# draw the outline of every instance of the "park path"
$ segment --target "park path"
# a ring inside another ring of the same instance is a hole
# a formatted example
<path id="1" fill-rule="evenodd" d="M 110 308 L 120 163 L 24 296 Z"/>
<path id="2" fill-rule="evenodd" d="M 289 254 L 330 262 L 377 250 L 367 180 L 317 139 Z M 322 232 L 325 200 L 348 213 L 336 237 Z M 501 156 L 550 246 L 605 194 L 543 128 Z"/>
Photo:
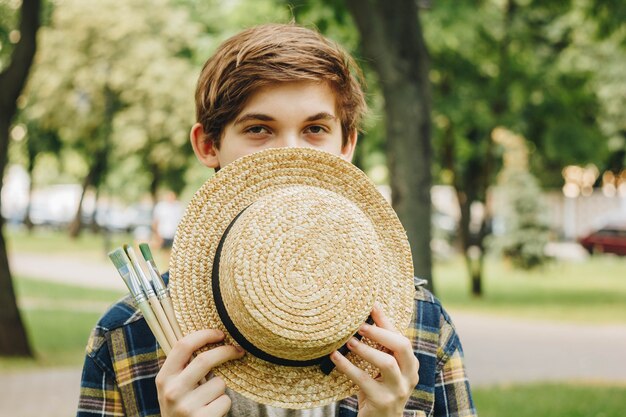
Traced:
<path id="1" fill-rule="evenodd" d="M 519 319 L 452 311 L 452 316 L 463 343 L 468 373 L 474 387 L 521 382 L 570 380 L 626 384 L 626 325 L 588 325 Z M 0 372 L 0 416 L 27 417 L 45 415 L 51 417 L 69 416 L 75 413 L 80 377 L 80 368 L 62 368 L 12 372 Z M 48 255 L 12 254 L 10 258 L 13 274 L 104 288 L 119 288 L 120 280 L 111 273 L 112 267 L 104 262 L 100 264 Z M 50 268 L 50 258 L 54 258 L 54 268 Z"/>
<path id="2" fill-rule="evenodd" d="M 37 278 L 59 283 L 65 283 L 95 288 L 112 289 L 125 289 L 125 286 L 111 262 L 102 255 L 102 259 L 82 258 L 78 256 L 72 258 L 66 255 L 33 253 L 19 253 L 11 252 L 9 256 L 9 263 L 13 276 L 18 276 Z"/>

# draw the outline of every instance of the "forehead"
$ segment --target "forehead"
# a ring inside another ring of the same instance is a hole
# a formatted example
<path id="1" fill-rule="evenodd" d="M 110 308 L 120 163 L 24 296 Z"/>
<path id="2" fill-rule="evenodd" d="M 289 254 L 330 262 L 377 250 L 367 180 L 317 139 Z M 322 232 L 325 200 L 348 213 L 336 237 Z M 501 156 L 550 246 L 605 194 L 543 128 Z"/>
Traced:
<path id="1" fill-rule="evenodd" d="M 296 113 L 303 112 L 326 112 L 335 115 L 337 99 L 336 101 L 335 91 L 325 82 L 296 81 L 296 82 L 273 83 L 257 88 L 249 97 L 241 110 L 240 114 L 251 112 L 283 111 Z"/>

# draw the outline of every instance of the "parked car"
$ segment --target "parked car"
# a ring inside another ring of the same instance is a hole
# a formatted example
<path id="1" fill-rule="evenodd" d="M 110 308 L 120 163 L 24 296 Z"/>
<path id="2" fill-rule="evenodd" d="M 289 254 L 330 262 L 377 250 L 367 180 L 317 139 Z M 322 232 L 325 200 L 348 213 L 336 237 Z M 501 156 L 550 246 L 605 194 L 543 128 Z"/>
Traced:
<path id="1" fill-rule="evenodd" d="M 578 240 L 581 245 L 590 253 L 611 253 L 619 255 L 626 256 L 626 225 L 618 225 L 614 226 L 606 226 L 583 237 Z"/>

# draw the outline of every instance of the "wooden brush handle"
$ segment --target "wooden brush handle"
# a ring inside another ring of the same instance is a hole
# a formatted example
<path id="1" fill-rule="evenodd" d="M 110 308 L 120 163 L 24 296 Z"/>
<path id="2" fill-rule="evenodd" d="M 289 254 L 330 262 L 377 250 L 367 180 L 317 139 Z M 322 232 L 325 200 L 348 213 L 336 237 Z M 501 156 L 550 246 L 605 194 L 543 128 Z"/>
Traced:
<path id="1" fill-rule="evenodd" d="M 142 313 L 148 325 L 155 336 L 159 344 L 167 356 L 171 350 L 171 346 L 161 328 L 161 327 L 148 302 L 144 300 L 138 303 L 138 308 Z"/>
<path id="2" fill-rule="evenodd" d="M 172 328 L 178 340 L 183 337 L 182 331 L 176 319 L 175 314 L 171 300 L 169 296 L 161 299 L 161 303 L 169 321 Z"/>
<path id="3" fill-rule="evenodd" d="M 170 346 L 172 346 L 177 342 L 177 338 L 173 331 L 168 319 L 158 299 L 154 296 L 148 298 L 153 311 L 154 312 L 162 330 Z"/>

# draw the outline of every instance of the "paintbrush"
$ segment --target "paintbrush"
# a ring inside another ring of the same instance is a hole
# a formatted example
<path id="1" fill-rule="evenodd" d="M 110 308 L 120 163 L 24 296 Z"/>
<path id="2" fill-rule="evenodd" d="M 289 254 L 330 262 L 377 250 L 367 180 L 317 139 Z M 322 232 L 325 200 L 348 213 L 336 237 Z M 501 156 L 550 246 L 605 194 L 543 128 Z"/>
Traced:
<path id="1" fill-rule="evenodd" d="M 141 252 L 148 267 L 157 296 L 157 297 L 162 304 L 163 308 L 178 339 L 182 339 L 183 335 L 175 316 L 175 314 L 168 290 L 159 272 L 148 244 L 142 242 L 139 246 Z M 208 381 L 207 377 L 202 377 L 201 381 L 202 385 Z M 197 356 L 194 352 L 193 357 Z"/>
<path id="2" fill-rule="evenodd" d="M 136 276 L 131 263 L 128 257 L 122 248 L 118 248 L 108 254 L 109 257 L 115 266 L 123 280 L 127 286 L 137 305 L 144 317 L 149 327 L 155 336 L 159 344 L 167 356 L 171 350 L 171 346 L 161 328 L 158 321 L 151 308 L 146 296 L 143 291 L 138 277 Z"/>
<path id="3" fill-rule="evenodd" d="M 177 339 L 164 310 L 161 304 L 157 298 L 150 281 L 146 275 L 132 246 L 124 245 L 124 249 L 130 259 L 131 262 L 139 279 L 145 295 L 146 295 L 148 300 L 167 339 L 171 347 L 176 343 Z"/>
<path id="4" fill-rule="evenodd" d="M 179 325 L 176 319 L 175 314 L 168 290 L 157 267 L 148 244 L 144 243 L 139 244 L 139 248 L 148 266 L 148 270 L 152 279 L 152 284 L 155 290 L 157 297 L 161 303 L 177 339 L 181 339 L 183 335 Z"/>

